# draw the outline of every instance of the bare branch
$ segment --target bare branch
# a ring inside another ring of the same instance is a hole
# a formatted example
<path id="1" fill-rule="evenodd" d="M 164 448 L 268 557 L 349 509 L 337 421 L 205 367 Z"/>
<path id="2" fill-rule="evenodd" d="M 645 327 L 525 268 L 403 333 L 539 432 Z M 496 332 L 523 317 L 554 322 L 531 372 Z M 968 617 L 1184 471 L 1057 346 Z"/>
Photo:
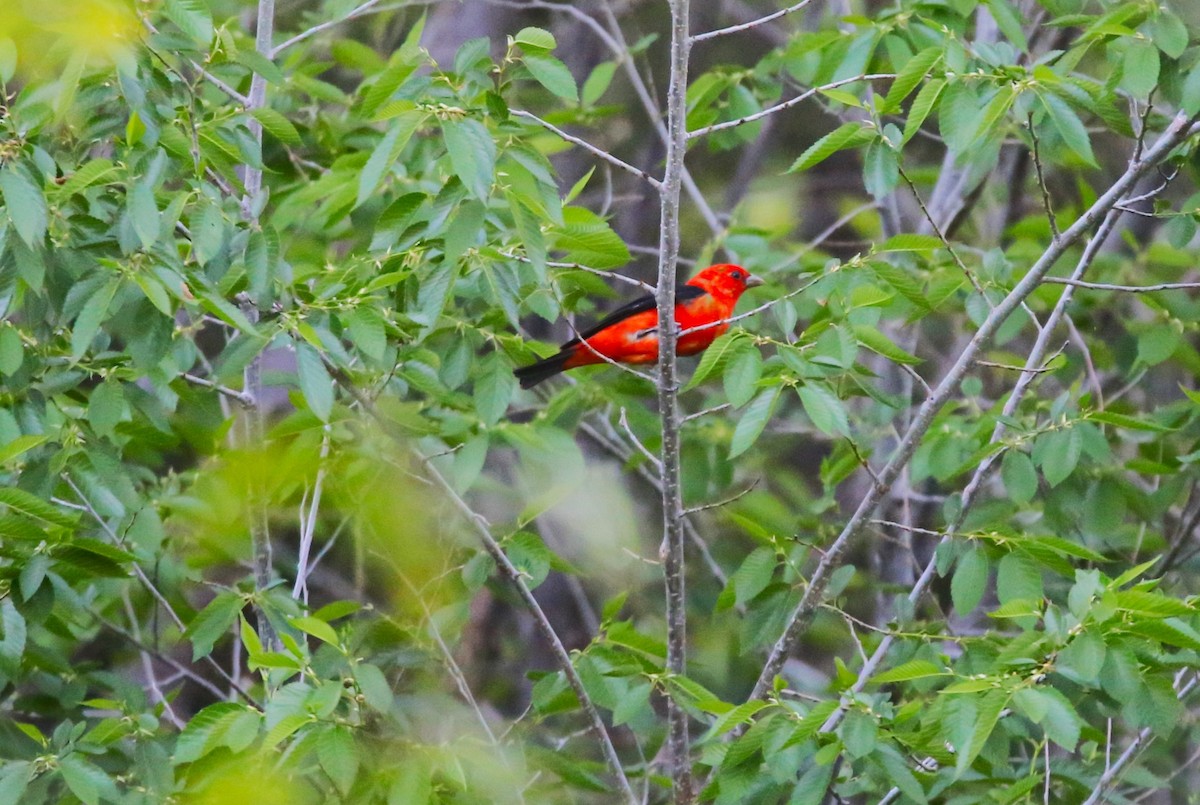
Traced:
<path id="1" fill-rule="evenodd" d="M 632 430 L 628 422 L 627 417 L 626 409 L 622 407 L 619 414 L 619 423 L 631 442 L 638 451 L 661 473 L 662 467 L 662 461 L 656 456 L 646 447 Z"/>
<path id="2" fill-rule="evenodd" d="M 329 29 L 362 15 L 378 4 L 379 0 L 367 0 L 338 19 L 328 21 L 312 27 L 294 36 L 271 49 L 266 54 L 268 58 L 273 59 L 284 50 L 321 32 Z"/>
<path id="3" fill-rule="evenodd" d="M 743 32 L 773 21 L 800 10 L 810 4 L 811 0 L 801 0 L 800 2 L 770 14 L 748 22 L 691 36 L 692 43 L 706 41 L 718 37 Z"/>
<path id="4" fill-rule="evenodd" d="M 661 189 L 662 184 L 657 178 L 586 141 L 572 135 L 532 113 L 522 110 L 511 110 L 510 114 L 516 117 L 530 120 L 540 125 L 566 141 L 579 146 L 595 156 L 647 182 L 657 190 Z"/>
<path id="5" fill-rule="evenodd" d="M 1066 285 L 1090 290 L 1122 292 L 1127 293 L 1146 293 L 1177 290 L 1189 290 L 1200 289 L 1200 282 L 1164 283 L 1155 285 L 1137 286 L 1090 282 L 1071 278 L 1055 277 L 1045 277 L 1043 282 Z"/>
<path id="6" fill-rule="evenodd" d="M 1035 169 L 1036 176 L 1042 197 L 1043 203 L 1053 238 L 1057 240 L 1060 236 L 1058 225 L 1048 189 L 1046 185 L 1039 149 L 1039 141 L 1030 115 L 1028 122 L 1028 127 L 1032 143 L 1031 154 Z M 1016 192 L 1014 188 L 1011 192 Z"/>

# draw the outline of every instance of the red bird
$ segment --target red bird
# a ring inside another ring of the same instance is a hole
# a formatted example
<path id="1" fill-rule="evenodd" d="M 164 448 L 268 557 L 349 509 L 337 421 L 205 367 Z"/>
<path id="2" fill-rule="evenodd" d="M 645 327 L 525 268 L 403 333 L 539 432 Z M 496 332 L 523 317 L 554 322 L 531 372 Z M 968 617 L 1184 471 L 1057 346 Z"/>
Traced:
<path id="1" fill-rule="evenodd" d="M 514 371 L 522 387 L 527 389 L 565 370 L 612 361 L 635 364 L 654 363 L 658 361 L 657 304 L 654 295 L 645 295 L 619 308 L 573 339 L 564 344 L 557 354 Z M 729 319 L 741 295 L 747 288 L 762 285 L 764 281 L 736 264 L 717 264 L 702 270 L 676 291 L 676 320 L 680 331 Z M 726 322 L 682 336 L 677 342 L 677 355 L 692 355 L 703 351 L 719 336 L 728 330 L 729 324 Z"/>

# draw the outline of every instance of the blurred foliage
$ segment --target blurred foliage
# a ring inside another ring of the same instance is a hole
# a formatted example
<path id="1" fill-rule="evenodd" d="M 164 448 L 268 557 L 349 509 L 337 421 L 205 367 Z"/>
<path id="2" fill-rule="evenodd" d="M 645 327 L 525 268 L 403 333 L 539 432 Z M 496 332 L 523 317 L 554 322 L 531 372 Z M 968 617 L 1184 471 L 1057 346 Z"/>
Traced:
<path id="1" fill-rule="evenodd" d="M 763 121 L 712 131 L 688 163 L 711 198 L 724 183 L 745 185 L 715 233 L 688 207 L 689 257 L 735 259 L 769 281 L 749 299 L 775 305 L 736 326 L 692 366 L 683 447 L 684 494 L 694 527 L 714 556 L 689 558 L 690 676 L 666 675 L 654 470 L 631 440 L 659 447 L 651 384 L 606 366 L 583 370 L 537 394 L 519 392 L 511 369 L 546 353 L 559 318 L 596 315 L 614 294 L 601 275 L 634 259 L 615 222 L 647 190 L 564 142 L 520 109 L 656 167 L 658 135 L 639 113 L 624 63 L 658 70 L 664 43 L 652 34 L 600 59 L 566 40 L 595 35 L 571 14 L 494 39 L 456 39 L 453 59 L 433 60 L 427 28 L 445 9 L 383 6 L 263 56 L 246 27 L 255 9 L 234 0 L 11 2 L 0 17 L 0 473 L 0 802 L 611 802 L 615 788 L 575 696 L 477 532 L 487 528 L 549 615 L 610 731 L 635 790 L 665 802 L 663 695 L 675 696 L 694 717 L 696 773 L 715 802 L 876 802 L 1084 802 L 1133 736 L 1147 747 L 1120 774 L 1131 794 L 1195 795 L 1192 687 L 1200 654 L 1195 530 L 1200 519 L 1200 295 L 1187 287 L 1142 294 L 1081 288 L 1070 306 L 1070 343 L 1044 365 L 1014 416 L 1000 413 L 1039 328 L 1065 287 L 1046 283 L 1004 325 L 921 442 L 864 544 L 836 574 L 801 650 L 765 701 L 744 699 L 813 569 L 923 401 L 986 315 L 1056 237 L 1042 194 L 1064 228 L 1089 206 L 1177 111 L 1200 113 L 1200 23 L 1193 10 L 1133 0 L 905 0 L 783 17 L 774 46 L 754 38 L 769 26 L 696 46 L 687 104 L 690 130 L 731 123 L 809 90 L 806 139 L 778 137 L 744 180 L 728 160 L 774 135 Z M 1098 257 L 1087 279 L 1132 286 L 1197 281 L 1195 137 L 1137 192 L 1153 194 Z M 333 0 L 280 10 L 278 42 L 356 8 Z M 806 244 L 801 220 L 819 207 L 843 217 L 830 242 Z M 962 518 L 962 490 L 981 461 L 1000 455 L 999 471 Z M 267 523 L 274 551 L 268 586 L 257 582 L 251 531 Z M 913 193 L 963 206 L 944 231 L 929 227 Z M 937 575 L 931 600 L 908 600 L 926 561 Z M 892 648 L 872 678 L 862 663 L 885 639 Z M 266 106 L 246 104 L 255 72 L 266 81 Z M 246 173 L 263 170 L 265 191 L 245 198 Z M 663 29 L 657 6 L 628 27 Z"/>

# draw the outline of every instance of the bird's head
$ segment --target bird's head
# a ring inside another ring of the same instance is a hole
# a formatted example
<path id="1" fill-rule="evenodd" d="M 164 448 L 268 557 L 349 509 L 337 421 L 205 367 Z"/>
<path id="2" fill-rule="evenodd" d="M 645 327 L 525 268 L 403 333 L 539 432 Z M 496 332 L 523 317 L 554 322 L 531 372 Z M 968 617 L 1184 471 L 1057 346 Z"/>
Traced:
<path id="1" fill-rule="evenodd" d="M 746 289 L 762 285 L 764 281 L 740 266 L 732 264 L 717 264 L 704 269 L 695 275 L 687 284 L 700 287 L 713 296 L 728 302 L 736 302 Z"/>

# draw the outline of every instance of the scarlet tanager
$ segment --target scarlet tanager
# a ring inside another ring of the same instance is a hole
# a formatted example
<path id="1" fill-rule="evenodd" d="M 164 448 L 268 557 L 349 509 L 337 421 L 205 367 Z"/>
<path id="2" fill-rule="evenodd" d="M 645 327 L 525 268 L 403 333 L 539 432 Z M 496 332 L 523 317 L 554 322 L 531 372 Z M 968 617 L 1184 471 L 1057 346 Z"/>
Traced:
<path id="1" fill-rule="evenodd" d="M 548 378 L 569 369 L 611 361 L 634 364 L 655 363 L 658 359 L 658 318 L 656 298 L 652 295 L 645 295 L 619 308 L 573 339 L 565 343 L 555 355 L 514 371 L 522 388 L 528 389 Z M 676 342 L 677 355 L 692 355 L 707 349 L 716 338 L 728 330 L 729 324 L 723 320 L 730 318 L 741 295 L 747 288 L 762 285 L 763 281 L 740 266 L 729 264 L 717 264 L 702 270 L 676 291 L 675 317 L 680 331 L 717 322 L 723 323 L 684 335 Z"/>

